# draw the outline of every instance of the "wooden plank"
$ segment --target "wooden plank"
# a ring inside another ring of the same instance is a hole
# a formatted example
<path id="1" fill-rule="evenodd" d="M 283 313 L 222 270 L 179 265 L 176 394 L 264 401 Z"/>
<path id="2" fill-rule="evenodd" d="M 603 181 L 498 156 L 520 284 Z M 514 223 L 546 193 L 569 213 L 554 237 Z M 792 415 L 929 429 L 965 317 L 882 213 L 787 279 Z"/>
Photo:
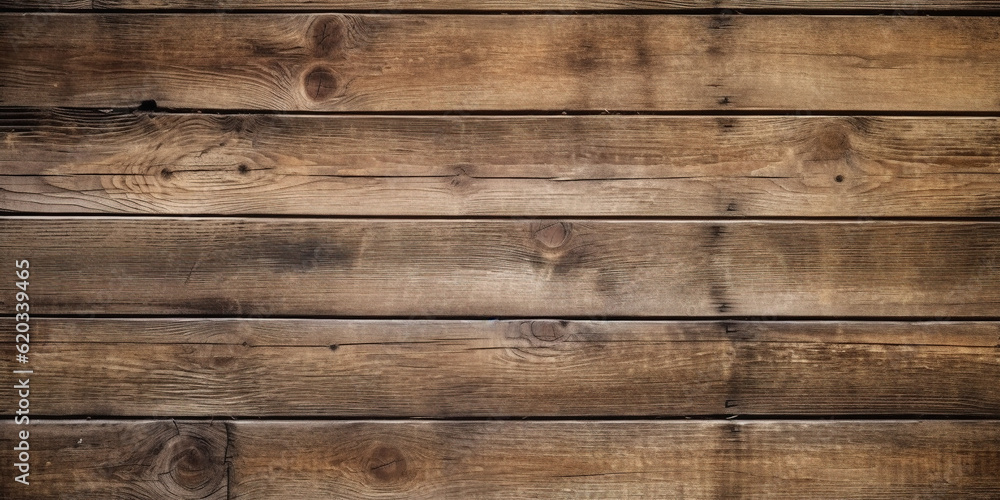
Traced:
<path id="1" fill-rule="evenodd" d="M 1000 426 L 995 422 L 697 422 L 542 422 L 490 421 L 484 422 L 292 422 L 288 423 L 242 422 L 232 425 L 233 474 L 230 486 L 232 498 L 384 498 L 392 496 L 425 499 L 448 498 L 844 498 L 892 498 L 932 496 L 994 499 L 1000 492 Z"/>
<path id="2" fill-rule="evenodd" d="M 25 489 L 9 489 L 28 499 L 99 498 L 111 500 L 145 498 L 181 499 L 200 498 L 264 499 L 269 498 L 581 498 L 892 498 L 933 496 L 994 499 L 1000 492 L 1000 425 L 995 421 L 564 421 L 246 421 L 231 422 L 141 421 L 43 421 L 31 424 L 32 484 Z M 0 422 L 0 455 L 11 463 L 15 425 L 6 419 Z"/>
<path id="3" fill-rule="evenodd" d="M 559 11 L 648 10 L 725 9 L 737 9 L 751 11 L 758 9 L 825 10 L 864 9 L 891 10 L 906 14 L 917 14 L 921 11 L 952 10 L 994 10 L 1000 8 L 1000 3 L 995 0 L 721 0 L 477 0 L 343 0 L 217 0 L 207 3 L 202 0 L 0 0 L 0 8 L 68 10 L 113 9 L 196 9 L 222 13 L 227 9 L 250 10 L 298 10 L 313 11 L 326 9 L 337 10 L 399 10 L 518 11 Z"/>
<path id="4" fill-rule="evenodd" d="M 925 323 L 805 322 L 621 322 L 530 320 L 504 321 L 211 320 L 125 320 L 35 319 L 31 335 L 32 415 L 155 416 L 470 417 L 553 416 L 816 415 L 1000 415 L 1000 386 L 1000 363 L 996 354 L 1000 336 L 1000 324 L 988 322 Z M 0 358 L 0 371 L 18 369 L 11 356 Z M 10 320 L 1 320 L 4 331 L 14 331 Z"/>
<path id="5" fill-rule="evenodd" d="M 167 108 L 250 109 L 348 111 L 504 110 L 739 110 L 1000 111 L 1000 17 L 824 16 L 644 16 L 309 15 L 73 14 L 0 14 L 0 106 L 131 107 L 149 99 Z"/>
<path id="6" fill-rule="evenodd" d="M 32 417 L 28 425 L 15 425 L 12 419 L 5 418 L 0 425 L 0 455 L 9 469 L 0 479 L 0 488 L 3 498 L 32 500 L 53 499 L 83 499 L 128 500 L 149 499 L 178 500 L 228 500 L 227 430 L 222 422 L 128 421 L 47 421 Z M 18 463 L 14 449 L 21 442 L 15 439 L 21 431 L 28 431 L 29 463 L 27 486 L 15 482 L 13 464 Z"/>
<path id="7" fill-rule="evenodd" d="M 0 220 L 0 261 L 31 260 L 31 311 L 42 314 L 182 314 L 284 316 L 340 315 L 361 316 L 545 316 L 624 317 L 780 315 L 799 316 L 990 317 L 1000 307 L 1000 224 L 994 222 L 664 221 L 528 220 L 338 220 L 126 217 L 98 218 L 7 217 Z M 0 296 L 0 306 L 13 311 L 14 292 Z"/>
<path id="8" fill-rule="evenodd" d="M 999 216 L 1000 209 L 1000 120 L 985 118 L 574 116 L 552 117 L 409 117 L 158 114 L 9 110 L 0 116 L 0 210 L 48 213 L 89 213 L 503 216 Z"/>

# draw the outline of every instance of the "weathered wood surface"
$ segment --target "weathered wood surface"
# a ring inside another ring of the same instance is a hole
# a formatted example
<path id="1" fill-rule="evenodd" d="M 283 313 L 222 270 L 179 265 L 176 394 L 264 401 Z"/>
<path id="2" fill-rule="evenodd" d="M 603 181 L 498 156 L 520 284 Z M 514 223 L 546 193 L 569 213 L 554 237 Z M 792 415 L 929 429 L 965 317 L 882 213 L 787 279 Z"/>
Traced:
<path id="1" fill-rule="evenodd" d="M 0 455 L 9 470 L 0 481 L 0 498 L 22 500 L 65 499 L 138 500 L 156 499 L 167 500 L 228 500 L 228 465 L 226 461 L 228 431 L 222 422 L 128 421 L 47 421 L 35 418 L 26 426 L 14 425 L 12 419 L 4 418 L 0 425 Z M 13 481 L 17 433 L 23 430 L 29 431 L 30 460 L 29 485 L 25 486 Z"/>
<path id="2" fill-rule="evenodd" d="M 670 221 L 357 219 L 343 220 L 115 217 L 85 218 L 19 216 L 0 219 L 0 261 L 31 260 L 31 312 L 38 314 L 184 314 L 281 316 L 548 316 L 623 317 L 779 315 L 800 316 L 982 317 L 995 315 L 1000 305 L 1000 224 L 991 222 Z M 13 294 L 0 295 L 0 306 L 13 311 Z"/>
<path id="3" fill-rule="evenodd" d="M 197 320 L 124 320 L 36 319 L 32 329 L 32 415 L 324 417 L 352 417 L 671 416 L 732 414 L 749 415 L 1000 415 L 1000 324 L 989 322 L 924 323 L 866 322 L 620 322 L 531 320 L 503 321 Z M 11 357 L 1 357 L 0 370 L 18 369 Z M 8 331 L 14 331 L 9 319 L 0 323 Z"/>
<path id="4" fill-rule="evenodd" d="M 586 497 L 725 498 L 888 498 L 936 496 L 993 499 L 1000 491 L 1000 425 L 995 421 L 856 421 L 826 422 L 767 421 L 553 422 L 476 421 L 455 422 L 375 421 L 320 422 L 316 421 L 198 422 L 166 421 L 41 421 L 32 425 L 33 485 L 17 493 L 27 499 L 101 498 L 106 500 L 160 498 L 164 499 L 373 498 L 573 498 Z M 13 425 L 5 419 L 0 425 L 3 458 L 11 458 Z"/>
<path id="5" fill-rule="evenodd" d="M 233 472 L 229 490 L 233 498 L 269 498 L 288 495 L 300 498 L 477 498 L 887 498 L 930 496 L 992 498 L 1000 494 L 1000 425 L 996 421 L 982 422 L 565 422 L 404 422 L 271 424 L 264 422 L 245 422 L 232 426 Z"/>
<path id="6" fill-rule="evenodd" d="M 365 15 L 33 14 L 0 14 L 0 106 L 131 107 L 148 100 L 169 108 L 359 111 L 448 110 L 696 110 L 999 111 L 1000 96 L 1000 17 L 820 16 L 587 16 Z"/>
<path id="7" fill-rule="evenodd" d="M 988 11 L 1000 9 L 998 0 L 476 0 L 273 0 L 166 0 L 0 0 L 0 8 L 63 10 L 118 9 L 197 9 L 224 14 L 227 9 L 259 10 L 376 10 L 390 13 L 394 10 L 520 11 L 556 12 L 569 11 L 634 10 L 738 9 L 749 13 L 758 9 L 779 10 L 824 10 L 865 9 L 890 10 L 905 14 L 917 14 L 923 11 L 956 10 L 983 10 Z"/>
<path id="8" fill-rule="evenodd" d="M 1000 493 L 1000 424 L 996 421 L 733 421 L 573 421 L 551 422 L 487 421 L 287 421 L 189 422 L 159 421 L 42 421 L 32 424 L 33 484 L 16 492 L 28 500 L 79 498 L 124 499 L 208 499 L 449 498 L 843 498 L 888 499 L 922 497 L 996 498 Z M 1 457 L 11 463 L 13 426 L 7 419 L 0 423 Z"/>
<path id="9" fill-rule="evenodd" d="M 1000 122 L 994 118 L 568 116 L 558 117 L 411 117 L 146 114 L 69 111 L 6 110 L 0 118 L 0 210 L 45 213 L 103 213 L 506 216 L 513 215 L 554 216 L 1000 216 Z"/>

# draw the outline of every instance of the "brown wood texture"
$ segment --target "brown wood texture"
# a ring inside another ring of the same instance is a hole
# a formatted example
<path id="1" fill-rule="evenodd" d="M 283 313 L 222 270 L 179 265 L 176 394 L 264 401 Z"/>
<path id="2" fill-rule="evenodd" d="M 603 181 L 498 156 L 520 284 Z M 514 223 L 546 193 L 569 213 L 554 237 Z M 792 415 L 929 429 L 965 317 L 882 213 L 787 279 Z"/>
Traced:
<path id="1" fill-rule="evenodd" d="M 36 319 L 32 331 L 31 412 L 38 415 L 289 417 L 513 417 L 744 415 L 995 415 L 1000 413 L 1000 386 L 985 381 L 1000 381 L 1000 324 L 989 322 L 623 322 L 528 320 L 505 321 L 221 320 L 138 320 Z M 18 369 L 12 358 L 2 357 L 0 370 Z M 14 331 L 11 321 L 0 321 L 5 331 Z"/>
<path id="2" fill-rule="evenodd" d="M 233 426 L 230 439 L 235 452 L 230 490 L 231 498 L 268 498 L 287 495 L 302 498 L 503 498 L 508 499 L 563 498 L 892 498 L 939 495 L 987 499 L 998 495 L 997 477 L 1000 472 L 1000 426 L 995 422 L 629 422 L 509 422 L 291 423 L 281 426 L 247 421 Z M 300 452 L 292 456 L 282 451 L 292 445 Z"/>
<path id="3" fill-rule="evenodd" d="M 674 221 L 353 219 L 345 220 L 198 218 L 88 218 L 10 217 L 0 221 L 0 262 L 26 258 L 32 262 L 31 311 L 43 314 L 190 314 L 280 316 L 545 316 L 628 317 L 768 315 L 795 316 L 978 317 L 994 315 L 1000 302 L 1000 224 L 993 222 Z M 13 295 L 4 295 L 0 306 L 13 310 Z"/>
<path id="4" fill-rule="evenodd" d="M 223 422 L 138 421 L 49 421 L 33 418 L 28 426 L 14 426 L 12 419 L 4 418 L 0 426 L 0 457 L 11 472 L 0 479 L 0 497 L 15 500 L 69 499 L 134 500 L 227 500 L 229 466 L 227 459 L 228 430 Z M 10 464 L 16 463 L 14 448 L 20 443 L 15 438 L 22 429 L 29 432 L 30 473 L 28 486 L 12 482 L 13 469 Z"/>
<path id="5" fill-rule="evenodd" d="M 1000 0 L 386 0 L 0 0 L 0 276 L 0 369 L 15 389 L 0 414 L 0 499 L 231 499 L 838 498 L 1000 498 L 1000 38 Z M 21 431 L 30 431 L 31 487 L 11 481 L 16 472 Z M 15 285 L 11 261 L 30 260 L 30 284 Z"/>
<path id="6" fill-rule="evenodd" d="M 675 110 L 1000 111 L 1000 19 L 992 17 L 838 16 L 590 16 L 374 15 L 22 14 L 0 14 L 0 106 L 131 107 L 149 99 L 166 108 L 357 111 L 495 110 Z"/>
<path id="7" fill-rule="evenodd" d="M 0 0 L 0 8 L 64 10 L 117 9 L 197 9 L 224 14 L 227 9 L 254 10 L 374 10 L 391 12 L 395 10 L 520 11 L 588 11 L 641 9 L 646 10 L 729 9 L 751 12 L 758 9 L 781 10 L 829 10 L 858 9 L 892 10 L 904 14 L 917 14 L 921 11 L 956 10 L 983 10 L 988 11 L 1000 9 L 998 0 L 480 0 L 473 2 L 466 0 L 213 0 L 209 1 L 201 0 Z"/>
<path id="8" fill-rule="evenodd" d="M 163 114 L 7 110 L 0 117 L 0 211 L 62 213 L 504 216 L 854 216 L 1000 216 L 1000 123 L 994 118 L 598 116 L 526 117 L 411 117 Z"/>
<path id="9" fill-rule="evenodd" d="M 106 500 L 159 498 L 163 499 L 494 498 L 843 498 L 888 499 L 922 497 L 995 498 L 1000 492 L 1000 425 L 995 421 L 736 421 L 573 421 L 551 422 L 486 421 L 200 422 L 162 420 L 158 421 L 41 421 L 31 426 L 33 453 L 39 465 L 25 499 L 100 498 Z M 12 424 L 5 419 L 0 425 L 1 457 L 12 459 Z"/>

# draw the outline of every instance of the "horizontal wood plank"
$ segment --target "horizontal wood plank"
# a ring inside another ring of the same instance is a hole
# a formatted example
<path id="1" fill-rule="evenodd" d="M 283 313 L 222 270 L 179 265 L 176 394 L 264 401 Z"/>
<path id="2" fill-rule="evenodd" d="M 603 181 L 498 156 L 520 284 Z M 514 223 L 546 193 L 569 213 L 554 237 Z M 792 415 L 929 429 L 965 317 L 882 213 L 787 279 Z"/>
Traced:
<path id="1" fill-rule="evenodd" d="M 360 498 L 686 498 L 889 498 L 933 496 L 994 499 L 1000 492 L 1000 425 L 995 421 L 563 421 L 559 422 L 489 421 L 262 421 L 211 422 L 167 421 L 39 421 L 31 424 L 32 486 L 13 485 L 10 490 L 27 499 L 100 498 L 110 500 L 145 498 L 179 499 Z M 0 423 L 1 456 L 12 464 L 15 426 L 6 419 Z"/>
<path id="2" fill-rule="evenodd" d="M 872 499 L 931 496 L 993 499 L 1000 491 L 1000 425 L 996 421 L 982 422 L 659 422 L 430 422 L 296 423 L 242 422 L 232 426 L 233 468 L 230 490 L 233 499 L 293 496 L 305 499 L 348 498 L 493 498 L 516 499 L 553 498 L 854 498 Z"/>
<path id="3" fill-rule="evenodd" d="M 0 211 L 62 213 L 509 216 L 996 216 L 1000 213 L 1000 121 L 993 118 L 576 116 L 552 117 L 408 117 L 157 114 L 7 110 L 0 119 Z"/>
<path id="4" fill-rule="evenodd" d="M 35 319 L 31 330 L 32 415 L 123 416 L 246 416 L 433 417 L 765 415 L 1000 415 L 1000 386 L 989 381 L 1000 381 L 1000 324 L 983 322 L 932 323 L 860 322 L 621 322 L 530 320 L 504 321 L 186 320 L 125 320 Z M 19 370 L 12 357 L 0 357 L 0 371 Z M 0 320 L 5 332 L 14 330 L 11 320 Z"/>
<path id="5" fill-rule="evenodd" d="M 1000 17 L 824 16 L 638 16 L 319 15 L 77 14 L 0 14 L 0 106 L 131 107 L 148 100 L 167 108 L 353 111 L 502 110 L 753 110 L 1000 111 Z"/>
<path id="6" fill-rule="evenodd" d="M 31 260 L 31 312 L 38 314 L 187 314 L 277 316 L 546 316 L 564 317 L 765 316 L 993 317 L 1000 306 L 1000 224 L 993 222 L 674 221 L 354 219 L 341 220 L 198 218 L 93 218 L 7 217 L 0 220 L 0 261 Z M 0 297 L 0 305 L 12 312 L 14 296 L 13 291 Z"/>
<path id="7" fill-rule="evenodd" d="M 143 9 L 196 9 L 223 14 L 227 9 L 242 10 L 298 10 L 313 11 L 325 9 L 338 10 L 376 10 L 383 11 L 404 10 L 509 11 L 529 11 L 552 12 L 565 11 L 640 10 L 734 9 L 750 12 L 759 9 L 827 10 L 862 9 L 891 10 L 905 14 L 918 14 L 922 11 L 955 10 L 1000 10 L 1000 3 L 996 0 L 480 0 L 476 1 L 464 0 L 215 0 L 208 2 L 201 0 L 0 0 L 0 8 L 62 10 Z"/>

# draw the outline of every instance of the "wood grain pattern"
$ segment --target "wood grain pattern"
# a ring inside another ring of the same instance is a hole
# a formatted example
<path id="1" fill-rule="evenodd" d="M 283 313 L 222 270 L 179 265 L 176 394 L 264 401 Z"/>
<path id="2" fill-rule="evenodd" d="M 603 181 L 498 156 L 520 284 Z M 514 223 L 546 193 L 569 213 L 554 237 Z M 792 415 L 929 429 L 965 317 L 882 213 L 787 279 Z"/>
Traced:
<path id="1" fill-rule="evenodd" d="M 733 315 L 980 317 L 994 315 L 1000 302 L 1000 224 L 992 222 L 846 222 L 491 220 L 338 220 L 171 218 L 61 218 L 9 217 L 0 220 L 0 262 L 26 258 L 32 262 L 32 312 L 46 314 L 132 314 L 436 316 L 626 316 L 729 316 Z M 0 297 L 0 305 L 12 311 L 13 293 Z"/>
<path id="2" fill-rule="evenodd" d="M 248 500 L 278 498 L 568 498 L 874 498 L 927 497 L 995 498 L 1000 492 L 1000 425 L 995 421 L 594 421 L 530 422 L 508 421 L 239 421 L 235 422 L 103 421 L 41 421 L 31 426 L 36 467 L 27 499 L 101 498 L 106 500 L 158 498 L 166 499 L 220 498 Z M 13 425 L 5 419 L 0 425 L 1 457 L 11 459 Z"/>
<path id="3" fill-rule="evenodd" d="M 0 360 L 0 371 L 9 374 L 21 403 L 0 406 L 0 498 L 134 500 L 605 498 L 780 499 L 1000 498 L 1000 58 L 1000 0 L 388 0 L 0 0 L 0 264 Z M 18 443 L 30 429 L 31 487 L 12 483 Z M 30 314 L 30 360 L 14 358 L 14 311 Z M 29 298 L 16 292 L 9 261 L 31 260 Z M 10 418 L 29 409 L 30 423 Z"/>
<path id="4" fill-rule="evenodd" d="M 36 319 L 32 335 L 32 415 L 164 416 L 465 417 L 547 416 L 820 415 L 875 414 L 1000 415 L 1000 388 L 993 381 L 1000 381 L 1000 324 L 989 322 L 924 323 L 806 322 L 619 322 L 532 320 L 498 321 L 227 320 L 124 320 Z M 11 357 L 1 357 L 0 370 L 18 369 Z M 0 326 L 13 332 L 11 321 L 2 320 Z"/>
<path id="5" fill-rule="evenodd" d="M 52 111 L 6 110 L 0 117 L 0 211 L 59 213 L 519 216 L 1000 216 L 1000 121 L 992 118 L 559 116 L 555 117 L 413 117 L 144 114 L 58 110 Z"/>
<path id="6" fill-rule="evenodd" d="M 1000 424 L 989 422 L 578 422 L 390 422 L 273 424 L 262 422 L 242 422 L 233 426 L 231 439 L 235 451 L 230 493 L 235 500 L 292 496 L 305 499 L 402 497 L 420 499 L 455 498 L 531 499 L 536 498 L 837 498 L 891 499 L 928 496 L 994 498 L 1000 491 L 996 478 L 1000 471 Z"/>
<path id="7" fill-rule="evenodd" d="M 622 16 L 330 15 L 291 15 L 7 14 L 0 15 L 0 106 L 131 107 L 148 100 L 169 108 L 361 111 L 492 110 L 741 110 L 1000 111 L 1000 17 L 822 16 Z"/>
<path id="8" fill-rule="evenodd" d="M 251 10 L 303 10 L 312 11 L 324 9 L 341 10 L 370 10 L 391 11 L 399 9 L 412 10 L 507 11 L 590 11 L 640 9 L 644 10 L 735 9 L 750 11 L 761 9 L 828 10 L 863 9 L 893 10 L 900 13 L 915 14 L 927 10 L 1000 10 L 1000 2 L 993 0 L 478 0 L 474 2 L 467 0 L 212 0 L 207 2 L 203 0 L 0 0 L 0 8 L 68 10 L 113 9 L 199 9 L 223 14 L 228 9 Z"/>
<path id="9" fill-rule="evenodd" d="M 136 421 L 49 421 L 33 418 L 28 426 L 15 426 L 13 420 L 6 417 L 0 425 L 0 456 L 6 464 L 15 464 L 13 448 L 19 444 L 14 439 L 21 430 L 29 431 L 30 465 L 28 486 L 13 483 L 13 469 L 0 480 L 0 493 L 3 498 L 31 500 L 58 499 L 146 500 L 151 499 L 174 500 L 228 500 L 227 430 L 222 422 Z"/>

